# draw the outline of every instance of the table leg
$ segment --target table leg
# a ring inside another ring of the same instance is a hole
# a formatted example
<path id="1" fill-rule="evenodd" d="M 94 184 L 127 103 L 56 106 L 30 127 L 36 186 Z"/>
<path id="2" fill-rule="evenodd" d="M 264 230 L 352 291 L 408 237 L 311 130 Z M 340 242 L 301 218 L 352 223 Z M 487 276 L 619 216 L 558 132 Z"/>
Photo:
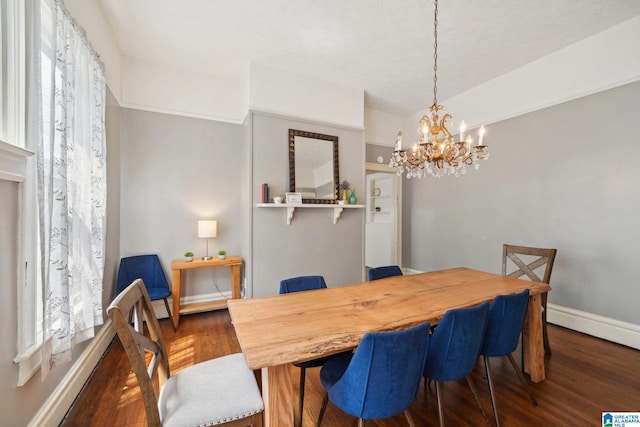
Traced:
<path id="1" fill-rule="evenodd" d="M 524 368 L 525 372 L 529 373 L 533 382 L 542 382 L 545 378 L 544 353 L 542 330 L 541 294 L 530 296 L 523 329 L 523 340 Z"/>
<path id="2" fill-rule="evenodd" d="M 172 273 L 172 321 L 175 329 L 177 330 L 179 324 L 180 310 L 180 301 L 181 279 L 181 270 L 173 270 Z"/>
<path id="3" fill-rule="evenodd" d="M 231 269 L 232 299 L 237 299 L 241 298 L 241 270 L 240 265 L 231 265 Z"/>
<path id="4" fill-rule="evenodd" d="M 294 426 L 294 417 L 293 392 L 291 380 L 290 365 L 279 365 L 271 367 L 262 368 L 262 392 L 264 404 L 264 427 L 290 426 Z"/>

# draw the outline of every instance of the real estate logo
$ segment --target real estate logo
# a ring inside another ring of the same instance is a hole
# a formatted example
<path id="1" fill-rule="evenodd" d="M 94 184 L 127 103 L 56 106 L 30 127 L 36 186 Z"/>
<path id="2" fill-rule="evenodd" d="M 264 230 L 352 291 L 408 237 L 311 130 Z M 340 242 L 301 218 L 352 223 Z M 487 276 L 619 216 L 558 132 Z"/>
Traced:
<path id="1" fill-rule="evenodd" d="M 602 412 L 602 427 L 640 427 L 640 412 Z"/>

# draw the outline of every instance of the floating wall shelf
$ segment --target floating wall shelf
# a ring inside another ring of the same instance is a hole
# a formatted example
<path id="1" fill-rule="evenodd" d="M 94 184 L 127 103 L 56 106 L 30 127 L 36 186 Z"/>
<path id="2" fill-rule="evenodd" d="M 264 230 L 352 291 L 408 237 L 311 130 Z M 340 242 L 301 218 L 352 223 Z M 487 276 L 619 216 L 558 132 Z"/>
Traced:
<path id="1" fill-rule="evenodd" d="M 256 205 L 256 207 L 263 208 L 286 208 L 287 218 L 286 216 L 287 225 L 290 225 L 292 220 L 295 209 L 301 208 L 304 209 L 310 208 L 319 209 L 333 209 L 333 223 L 336 224 L 344 209 L 363 209 L 365 205 L 354 205 L 346 204 L 342 205 L 332 204 L 299 204 L 283 203 L 279 204 L 271 203 L 261 203 Z"/>

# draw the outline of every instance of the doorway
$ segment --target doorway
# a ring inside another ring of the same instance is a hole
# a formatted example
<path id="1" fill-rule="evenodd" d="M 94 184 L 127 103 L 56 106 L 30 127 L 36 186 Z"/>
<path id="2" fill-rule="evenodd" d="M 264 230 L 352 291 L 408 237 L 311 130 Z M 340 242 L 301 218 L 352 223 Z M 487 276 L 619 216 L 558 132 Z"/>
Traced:
<path id="1" fill-rule="evenodd" d="M 401 265 L 402 261 L 402 180 L 395 172 L 386 165 L 367 163 L 366 172 L 365 207 L 366 211 L 365 222 L 365 267 L 368 268 L 387 265 Z"/>

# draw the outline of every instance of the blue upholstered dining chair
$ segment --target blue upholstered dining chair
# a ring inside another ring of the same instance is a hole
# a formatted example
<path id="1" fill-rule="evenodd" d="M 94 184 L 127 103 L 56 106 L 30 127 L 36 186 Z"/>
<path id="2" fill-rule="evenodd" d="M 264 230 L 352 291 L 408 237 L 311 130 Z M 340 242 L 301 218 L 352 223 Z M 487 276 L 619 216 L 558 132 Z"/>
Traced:
<path id="1" fill-rule="evenodd" d="M 421 380 L 429 338 L 430 324 L 427 322 L 406 330 L 386 332 L 369 333 L 365 335 L 354 353 L 342 355 L 327 362 L 321 369 L 320 376 L 322 384 L 327 391 L 320 411 L 317 426 L 320 426 L 325 409 L 329 400 L 345 412 L 359 418 L 359 426 L 364 426 L 364 419 L 383 419 L 404 412 L 410 425 L 415 425 L 407 409 L 415 399 Z"/>
<path id="2" fill-rule="evenodd" d="M 169 318 L 171 318 L 171 312 L 167 299 L 172 293 L 161 265 L 158 256 L 154 254 L 125 257 L 121 259 L 117 279 L 117 294 L 119 294 L 138 278 L 143 280 L 151 301 L 163 299 Z"/>
<path id="3" fill-rule="evenodd" d="M 310 276 L 302 276 L 285 279 L 280 282 L 279 294 L 284 294 L 296 292 L 323 289 L 328 288 L 323 276 L 312 275 Z M 302 421 L 304 397 L 305 385 L 306 368 L 310 368 L 322 366 L 328 361 L 342 354 L 342 353 L 293 364 L 301 369 L 300 374 L 300 383 L 299 406 L 298 416 L 295 423 L 298 427 L 302 425 Z M 348 354 L 352 354 L 349 350 Z"/>
<path id="4" fill-rule="evenodd" d="M 517 347 L 528 305 L 530 291 L 526 289 L 518 294 L 496 297 L 489 309 L 487 324 L 483 344 L 479 353 L 483 358 L 491 396 L 496 425 L 499 426 L 499 421 L 490 366 L 490 358 L 506 356 L 509 360 L 530 398 L 533 405 L 537 407 L 537 402 L 512 354 Z"/>
<path id="5" fill-rule="evenodd" d="M 391 265 L 389 266 L 384 266 L 372 268 L 369 269 L 368 274 L 369 281 L 371 281 L 393 276 L 398 276 L 403 275 L 402 271 L 400 267 L 396 265 Z"/>
<path id="6" fill-rule="evenodd" d="M 423 374 L 425 378 L 425 392 L 427 387 L 427 380 L 435 380 L 436 388 L 440 426 L 444 427 L 444 417 L 442 403 L 442 396 L 440 383 L 444 381 L 455 381 L 465 377 L 486 422 L 489 424 L 489 420 L 479 400 L 476 389 L 469 375 L 475 366 L 483 340 L 489 307 L 489 302 L 485 302 L 480 305 L 468 308 L 449 310 L 437 325 L 429 341 L 428 350 Z"/>
<path id="7" fill-rule="evenodd" d="M 322 276 L 316 275 L 318 276 L 302 276 L 285 279 L 280 282 L 280 286 L 279 293 L 282 294 L 327 288 L 326 282 Z"/>

